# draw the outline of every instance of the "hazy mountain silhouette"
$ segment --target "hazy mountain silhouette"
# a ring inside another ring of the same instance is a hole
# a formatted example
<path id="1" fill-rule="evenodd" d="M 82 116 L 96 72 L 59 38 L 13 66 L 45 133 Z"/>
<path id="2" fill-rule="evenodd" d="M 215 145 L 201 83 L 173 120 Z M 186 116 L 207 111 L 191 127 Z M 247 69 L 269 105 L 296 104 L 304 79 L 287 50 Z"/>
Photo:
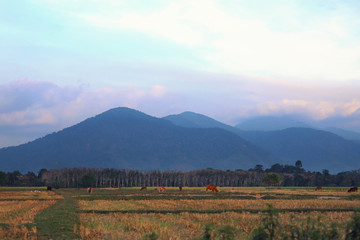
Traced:
<path id="1" fill-rule="evenodd" d="M 336 172 L 348 170 L 360 169 L 360 145 L 354 141 L 347 140 L 335 134 L 325 131 L 306 128 L 288 128 L 283 130 L 273 131 L 244 131 L 239 129 L 222 123 L 200 114 L 190 113 L 186 112 L 178 115 L 172 115 L 165 118 L 176 124 L 191 127 L 219 127 L 235 133 L 257 146 L 268 151 L 280 159 L 279 163 L 288 164 L 293 165 L 297 160 L 301 160 L 306 169 L 319 171 L 326 169 Z M 283 124 L 277 124 L 276 129 L 280 126 L 286 126 Z M 286 123 L 297 123 L 293 120 Z"/>
<path id="2" fill-rule="evenodd" d="M 342 137 L 346 139 L 351 140 L 358 142 L 360 141 L 360 133 L 352 131 L 336 128 L 326 128 L 325 130 L 333 133 Z"/>
<path id="3" fill-rule="evenodd" d="M 228 130 L 234 132 L 241 132 L 236 129 L 236 128 L 213 119 L 207 116 L 200 114 L 188 111 L 180 114 L 172 115 L 167 116 L 163 118 L 170 121 L 174 124 L 178 126 L 192 128 L 220 128 Z"/>
<path id="4" fill-rule="evenodd" d="M 267 150 L 283 160 L 283 162 L 292 163 L 298 160 L 301 160 L 305 169 L 318 170 L 327 169 L 332 172 L 336 172 L 348 170 L 360 169 L 360 145 L 349 140 L 347 140 L 335 134 L 325 131 L 306 128 L 289 128 L 284 130 L 267 132 L 255 131 L 244 132 L 241 136 L 249 141 Z"/>
<path id="5" fill-rule="evenodd" d="M 63 168 L 74 167 L 107 168 L 158 169 L 190 170 L 210 167 L 220 169 L 247 169 L 257 164 L 269 165 L 277 161 L 274 156 L 242 139 L 237 135 L 219 128 L 204 129 L 200 128 L 186 128 L 175 125 L 168 120 L 156 118 L 128 108 L 115 108 L 73 126 L 23 145 L 0 149 L 0 170 L 5 171 L 19 170 L 24 171 L 36 171 L 42 168 Z"/>
<path id="6" fill-rule="evenodd" d="M 303 127 L 307 128 L 311 127 L 307 124 L 303 122 L 294 119 L 294 118 L 287 116 L 278 117 L 276 116 L 264 116 L 262 117 L 258 117 L 247 120 L 235 126 L 236 127 L 242 130 L 251 131 L 267 131 L 282 130 L 287 128 L 296 127 Z"/>

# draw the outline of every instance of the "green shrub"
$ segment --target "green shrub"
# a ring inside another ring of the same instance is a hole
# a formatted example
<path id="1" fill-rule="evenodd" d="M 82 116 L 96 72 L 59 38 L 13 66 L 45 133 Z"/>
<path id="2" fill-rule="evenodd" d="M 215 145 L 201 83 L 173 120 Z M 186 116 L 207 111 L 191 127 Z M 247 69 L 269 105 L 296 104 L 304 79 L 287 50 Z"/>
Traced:
<path id="1" fill-rule="evenodd" d="M 234 239 L 234 233 L 235 229 L 232 226 L 228 225 L 223 225 L 225 226 L 221 226 L 216 230 L 217 234 L 220 238 L 221 239 L 226 240 L 230 240 Z"/>
<path id="2" fill-rule="evenodd" d="M 357 210 L 353 212 L 355 213 L 354 214 L 350 222 L 347 223 L 346 234 L 345 239 L 348 240 L 359 240 L 360 238 L 360 217 Z"/>
<path id="3" fill-rule="evenodd" d="M 331 240 L 342 239 L 338 231 L 338 226 L 336 223 L 332 223 L 329 228 L 323 223 L 321 222 L 321 218 L 313 219 L 309 218 L 299 226 L 295 223 L 286 225 L 282 227 L 279 222 L 279 218 L 278 213 L 271 205 L 268 205 L 268 209 L 265 211 L 266 215 L 262 218 L 262 222 L 260 227 L 256 228 L 253 233 L 251 239 L 256 240 L 271 240 L 275 239 L 290 240 Z M 354 226 L 354 222 L 358 221 L 360 227 L 360 218 L 357 219 L 352 221 L 349 225 L 349 229 L 357 229 Z M 351 239 L 360 239 L 358 238 L 348 238 Z M 357 227 L 358 231 L 360 231 Z M 347 232 L 351 232 L 350 230 Z"/>
<path id="4" fill-rule="evenodd" d="M 150 233 L 152 234 L 146 234 L 144 238 L 146 240 L 156 240 L 160 237 L 154 232 Z"/>
<path id="5" fill-rule="evenodd" d="M 272 239 L 276 239 L 276 233 L 280 231 L 280 226 L 278 216 L 278 212 L 276 209 L 275 210 L 271 204 L 267 204 L 268 208 L 265 212 L 265 217 L 262 218 L 261 226 L 260 226 L 254 230 L 253 237 L 252 239 L 256 240 L 259 239 L 267 239 L 271 240 Z"/>

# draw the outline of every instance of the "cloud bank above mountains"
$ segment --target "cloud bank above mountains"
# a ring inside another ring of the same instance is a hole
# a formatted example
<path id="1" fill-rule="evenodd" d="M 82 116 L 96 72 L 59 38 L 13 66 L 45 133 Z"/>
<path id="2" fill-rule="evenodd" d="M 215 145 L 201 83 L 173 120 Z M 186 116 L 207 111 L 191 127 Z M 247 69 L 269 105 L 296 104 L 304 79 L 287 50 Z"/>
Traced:
<path id="1" fill-rule="evenodd" d="M 149 88 L 129 87 L 116 89 L 112 88 L 93 89 L 85 87 L 60 86 L 50 82 L 45 82 L 24 79 L 0 85 L 1 102 L 0 107 L 0 127 L 37 128 L 41 125 L 50 132 L 59 130 L 72 125 L 114 107 L 125 106 L 139 110 L 154 116 L 161 117 L 186 111 L 191 111 L 203 114 L 232 125 L 252 116 L 274 116 L 289 115 L 296 116 L 301 120 L 313 122 L 326 121 L 334 126 L 357 131 L 360 126 L 360 100 L 356 95 L 360 91 L 360 87 L 356 89 L 335 86 L 320 90 L 315 86 L 285 86 L 280 84 L 249 81 L 244 80 L 241 84 L 228 86 L 225 84 L 220 86 L 215 82 L 212 87 L 201 87 L 202 83 L 194 84 L 185 84 L 188 88 L 199 89 L 193 92 L 189 91 L 172 89 L 162 85 L 155 85 Z M 342 96 L 341 91 L 347 91 L 346 96 Z M 213 88 L 221 88 L 221 91 L 214 91 Z M 232 82 L 231 75 L 227 81 Z"/>
<path id="2" fill-rule="evenodd" d="M 245 119 L 256 116 L 291 115 L 300 120 L 360 131 L 360 28 L 360 2 L 353 0 L 346 1 L 334 0 L 320 2 L 309 0 L 277 0 L 273 1 L 257 0 L 225 1 L 209 0 L 172 2 L 160 0 L 151 1 L 75 0 L 24 0 L 24 1 L 0 1 L 0 147 L 20 143 L 49 132 L 59 130 L 114 107 L 127 106 L 157 117 L 188 111 L 204 114 L 220 121 L 234 125 Z"/>

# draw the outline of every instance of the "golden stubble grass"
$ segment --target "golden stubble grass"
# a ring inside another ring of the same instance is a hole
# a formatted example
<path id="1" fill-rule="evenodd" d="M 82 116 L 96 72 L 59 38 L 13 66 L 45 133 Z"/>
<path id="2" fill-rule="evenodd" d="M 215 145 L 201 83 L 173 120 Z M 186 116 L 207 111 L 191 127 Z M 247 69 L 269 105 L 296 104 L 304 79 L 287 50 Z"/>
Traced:
<path id="1" fill-rule="evenodd" d="M 142 239 L 145 235 L 154 232 L 159 235 L 159 239 L 186 239 L 199 238 L 203 235 L 206 224 L 211 224 L 214 231 L 221 226 L 228 224 L 235 229 L 235 239 L 248 239 L 255 228 L 260 225 L 264 213 L 235 212 L 211 213 L 190 213 L 185 210 L 219 210 L 242 209 L 265 209 L 268 203 L 277 209 L 339 209 L 353 209 L 360 208 L 360 200 L 348 200 L 344 197 L 350 195 L 346 192 L 337 190 L 316 191 L 307 189 L 292 190 L 286 189 L 244 188 L 221 188 L 221 192 L 257 196 L 257 199 L 200 199 L 196 200 L 186 199 L 171 200 L 167 199 L 133 200 L 78 200 L 80 210 L 100 210 L 111 211 L 107 214 L 85 213 L 80 213 L 80 234 L 83 239 L 101 238 L 106 239 Z M 353 214 L 352 212 L 322 212 L 280 213 L 279 218 L 281 226 L 294 225 L 302 228 L 310 216 L 313 220 L 320 218 L 322 223 L 329 227 L 331 223 L 338 223 L 343 234 L 347 222 Z M 184 212 L 177 214 L 145 213 L 110 213 L 117 210 L 184 210 Z M 280 198 L 292 195 L 315 195 L 315 199 L 261 199 L 261 196 L 272 195 Z M 206 193 L 198 188 L 186 195 L 196 194 L 213 196 L 210 193 Z"/>
<path id="2" fill-rule="evenodd" d="M 116 201 L 100 200 L 89 201 L 81 200 L 78 202 L 81 210 L 105 210 L 109 211 L 114 210 L 180 210 L 178 209 L 187 210 L 213 210 L 236 209 L 263 209 L 267 204 L 271 204 L 274 208 L 281 209 L 297 209 L 301 208 L 308 209 L 337 209 L 360 208 L 360 200 L 328 199 L 316 199 L 294 200 L 284 200 L 280 199 L 264 200 L 260 199 L 256 200 L 219 199 L 218 199 L 205 199 L 201 200 L 120 200 Z"/>
<path id="3" fill-rule="evenodd" d="M 101 236 L 104 239 L 141 239 L 147 234 L 154 232 L 158 235 L 160 239 L 188 239 L 201 237 L 207 224 L 211 224 L 215 230 L 224 224 L 228 224 L 235 229 L 235 239 L 248 239 L 252 231 L 261 224 L 262 213 L 257 214 L 228 212 L 217 214 L 202 214 L 185 212 L 180 214 L 161 214 L 151 213 L 147 214 L 121 213 L 102 214 L 86 213 L 80 214 L 80 219 L 82 231 L 81 235 L 83 239 L 91 239 L 95 235 L 90 232 L 96 230 L 97 236 Z M 333 222 L 344 225 L 350 218 L 353 213 L 345 212 L 335 212 L 325 213 L 311 212 L 312 219 L 321 218 L 322 223 L 329 225 Z M 279 216 L 280 224 L 283 226 L 288 224 L 300 226 L 306 221 L 310 214 L 306 213 L 299 213 L 295 214 L 287 213 L 281 213 Z"/>
<path id="4" fill-rule="evenodd" d="M 40 200 L 55 199 L 62 199 L 63 197 L 59 195 L 58 195 L 52 191 L 43 191 L 33 190 L 30 190 L 26 191 L 0 191 L 0 200 L 17 199 L 27 199 L 31 200 L 32 199 L 37 200 L 42 199 Z"/>
<path id="5" fill-rule="evenodd" d="M 0 223 L 8 225 L 7 228 L 0 227 L 0 239 L 36 239 L 37 231 L 36 226 L 32 226 L 28 227 L 24 224 L 33 224 L 34 220 L 36 214 L 52 205 L 57 201 L 53 200 L 44 201 L 34 200 L 27 200 L 25 201 L 0 201 Z"/>
<path id="6" fill-rule="evenodd" d="M 258 196 L 270 195 L 274 194 L 275 195 L 302 195 L 306 196 L 306 195 L 329 196 L 335 196 L 342 197 L 347 196 L 350 194 L 360 194 L 358 193 L 348 193 L 346 188 L 328 189 L 330 190 L 324 189 L 325 190 L 315 191 L 316 187 L 310 188 L 295 188 L 291 189 L 284 188 L 278 189 L 275 187 L 271 188 L 257 187 L 252 188 L 250 187 L 223 187 L 218 189 L 222 192 L 227 192 L 240 194 L 245 195 L 260 195 Z"/>
<path id="7" fill-rule="evenodd" d="M 12 225 L 17 225 L 21 224 L 32 223 L 36 214 L 52 205 L 57 201 L 53 200 L 46 201 L 30 200 L 25 201 L 0 201 L 0 223 Z"/>
<path id="8" fill-rule="evenodd" d="M 27 239 L 31 240 L 33 239 L 37 239 L 37 230 L 36 226 L 31 227 L 30 229 L 24 226 L 21 226 L 17 227 L 12 227 L 9 229 L 5 230 L 1 228 L 0 229 L 0 239 Z"/>

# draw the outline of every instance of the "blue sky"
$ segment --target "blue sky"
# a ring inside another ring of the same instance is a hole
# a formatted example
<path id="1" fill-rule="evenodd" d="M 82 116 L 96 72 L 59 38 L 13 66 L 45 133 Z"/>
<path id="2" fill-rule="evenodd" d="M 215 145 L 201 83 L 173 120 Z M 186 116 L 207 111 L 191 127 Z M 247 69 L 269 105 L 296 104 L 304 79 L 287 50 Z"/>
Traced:
<path id="1" fill-rule="evenodd" d="M 114 107 L 127 106 L 158 117 L 189 111 L 201 113 L 230 124 L 235 124 L 244 119 L 255 116 L 290 115 L 315 122 L 324 121 L 336 123 L 336 126 L 360 132 L 360 1 L 277 0 L 273 1 L 259 0 L 221 1 L 209 0 L 159 1 L 71 0 L 3 0 L 0 4 L 0 147 L 20 143 L 53 131 L 59 130 Z M 3 129 L 18 129 L 15 131 L 7 131 Z"/>

